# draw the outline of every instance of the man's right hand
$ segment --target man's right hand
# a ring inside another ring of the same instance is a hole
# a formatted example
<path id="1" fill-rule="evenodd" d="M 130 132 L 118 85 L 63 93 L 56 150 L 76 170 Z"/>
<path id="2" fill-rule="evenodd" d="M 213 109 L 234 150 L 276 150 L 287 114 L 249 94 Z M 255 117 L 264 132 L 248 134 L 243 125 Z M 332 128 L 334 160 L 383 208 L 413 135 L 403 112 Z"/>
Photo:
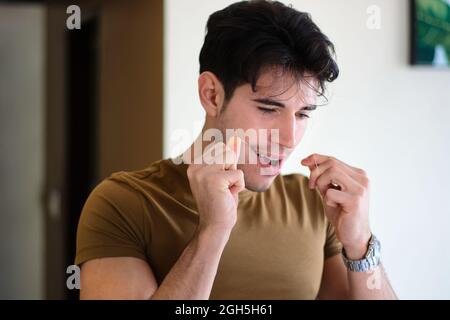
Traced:
<path id="1" fill-rule="evenodd" d="M 239 156 L 240 142 L 234 140 L 226 145 L 222 143 L 214 147 L 222 152 L 215 152 L 217 158 L 223 152 L 227 161 L 223 162 L 219 159 L 213 164 L 191 165 L 188 169 L 189 182 L 198 207 L 200 221 L 196 236 L 191 241 L 167 274 L 161 284 L 158 284 L 151 266 L 148 262 L 141 259 L 129 257 L 116 257 L 95 259 L 85 262 L 81 267 L 81 285 L 82 289 L 80 295 L 81 299 L 176 299 L 180 300 L 191 299 L 208 299 L 210 295 L 220 259 L 230 233 L 237 219 L 237 209 L 238 193 L 244 189 L 244 181 L 243 172 L 236 167 Z M 204 153 L 206 157 L 211 156 L 210 148 Z"/>
<path id="2" fill-rule="evenodd" d="M 196 201 L 199 213 L 199 230 L 204 230 L 209 228 L 230 231 L 236 223 L 237 217 L 238 193 L 245 188 L 243 171 L 237 169 L 237 164 L 239 157 L 241 140 L 237 137 L 232 137 L 226 145 L 222 142 L 211 145 L 203 152 L 201 164 L 192 164 L 187 168 L 187 173 L 192 193 Z"/>

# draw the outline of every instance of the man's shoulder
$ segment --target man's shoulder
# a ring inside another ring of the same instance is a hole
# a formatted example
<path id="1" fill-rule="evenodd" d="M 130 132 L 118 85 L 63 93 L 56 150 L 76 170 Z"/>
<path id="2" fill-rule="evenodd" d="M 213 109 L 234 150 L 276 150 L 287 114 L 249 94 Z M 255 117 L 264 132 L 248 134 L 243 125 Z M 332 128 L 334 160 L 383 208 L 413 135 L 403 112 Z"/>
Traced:
<path id="1" fill-rule="evenodd" d="M 142 180 L 150 179 L 161 171 L 162 162 L 166 160 L 158 160 L 141 169 L 126 171 L 124 170 L 115 172 L 105 179 L 106 180 L 114 181 L 119 182 L 129 182 L 130 179 L 135 181 Z"/>
<path id="2" fill-rule="evenodd" d="M 160 183 L 159 181 L 168 171 L 167 166 L 164 162 L 168 160 L 159 160 L 152 163 L 146 167 L 138 170 L 120 171 L 115 172 L 98 183 L 91 193 L 89 198 L 100 198 L 117 203 L 124 202 L 128 202 L 132 200 L 138 200 L 140 193 L 148 192 L 153 188 L 157 188 Z"/>
<path id="3" fill-rule="evenodd" d="M 170 188 L 169 186 L 174 184 L 173 180 L 179 180 L 176 176 L 174 169 L 169 167 L 168 160 L 159 160 L 142 169 L 131 171 L 120 171 L 112 174 L 100 182 L 91 192 L 83 208 L 84 216 L 89 215 L 93 212 L 97 212 L 102 215 L 109 216 L 119 215 L 141 219 L 143 208 L 151 209 L 142 203 L 156 200 L 169 192 Z"/>
<path id="4" fill-rule="evenodd" d="M 181 167 L 177 167 L 177 163 L 170 159 L 162 159 L 154 162 L 142 169 L 130 171 L 120 171 L 112 173 L 112 174 L 102 182 L 113 182 L 128 186 L 139 191 L 140 191 L 144 188 L 159 186 L 173 182 L 173 180 L 183 180 L 186 169 Z"/>

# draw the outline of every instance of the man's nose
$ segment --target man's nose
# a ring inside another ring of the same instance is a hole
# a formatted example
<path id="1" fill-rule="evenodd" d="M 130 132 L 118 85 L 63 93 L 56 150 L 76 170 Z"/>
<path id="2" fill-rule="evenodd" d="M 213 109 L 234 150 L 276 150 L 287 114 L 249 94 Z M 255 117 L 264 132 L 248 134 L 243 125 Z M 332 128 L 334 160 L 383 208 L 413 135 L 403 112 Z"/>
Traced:
<path id="1" fill-rule="evenodd" d="M 290 115 L 286 115 L 282 121 L 279 125 L 279 144 L 284 147 L 290 149 L 294 148 L 296 144 L 295 138 L 296 136 L 296 122 L 297 120 L 295 114 L 294 116 Z"/>

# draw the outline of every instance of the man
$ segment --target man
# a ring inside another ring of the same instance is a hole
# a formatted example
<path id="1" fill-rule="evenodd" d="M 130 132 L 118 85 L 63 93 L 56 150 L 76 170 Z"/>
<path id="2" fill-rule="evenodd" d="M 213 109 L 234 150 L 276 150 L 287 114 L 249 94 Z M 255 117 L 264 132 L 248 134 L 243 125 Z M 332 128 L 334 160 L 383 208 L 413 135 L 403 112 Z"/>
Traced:
<path id="1" fill-rule="evenodd" d="M 76 264 L 81 265 L 81 298 L 178 299 L 387 299 L 396 297 L 381 267 L 379 241 L 372 235 L 369 223 L 369 181 L 364 171 L 331 157 L 313 154 L 300 162 L 312 171 L 309 179 L 299 174 L 279 176 L 280 167 L 305 134 L 307 121 L 315 107 L 317 97 L 324 94 L 325 82 L 336 80 L 339 70 L 333 58 L 333 45 L 307 15 L 278 2 L 250 1 L 236 3 L 211 15 L 207 24 L 207 33 L 200 55 L 199 97 L 206 114 L 203 133 L 180 158 L 161 160 L 140 171 L 116 173 L 104 181 L 92 192 L 83 209 L 78 228 Z M 230 129 L 240 132 L 266 131 L 266 135 L 257 135 L 255 140 L 239 133 L 221 140 Z"/>

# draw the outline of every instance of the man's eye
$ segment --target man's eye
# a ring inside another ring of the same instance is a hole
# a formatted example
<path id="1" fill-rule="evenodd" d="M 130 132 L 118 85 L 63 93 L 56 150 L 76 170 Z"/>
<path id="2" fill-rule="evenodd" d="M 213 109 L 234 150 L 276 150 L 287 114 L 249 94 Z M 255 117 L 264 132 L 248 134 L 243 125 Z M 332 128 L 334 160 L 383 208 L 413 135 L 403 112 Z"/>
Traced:
<path id="1" fill-rule="evenodd" d="M 276 111 L 275 109 L 266 108 L 260 107 L 257 108 L 264 113 L 272 113 Z"/>
<path id="2" fill-rule="evenodd" d="M 299 116 L 298 117 L 301 119 L 309 118 L 311 117 L 307 114 L 301 113 L 297 115 Z"/>

